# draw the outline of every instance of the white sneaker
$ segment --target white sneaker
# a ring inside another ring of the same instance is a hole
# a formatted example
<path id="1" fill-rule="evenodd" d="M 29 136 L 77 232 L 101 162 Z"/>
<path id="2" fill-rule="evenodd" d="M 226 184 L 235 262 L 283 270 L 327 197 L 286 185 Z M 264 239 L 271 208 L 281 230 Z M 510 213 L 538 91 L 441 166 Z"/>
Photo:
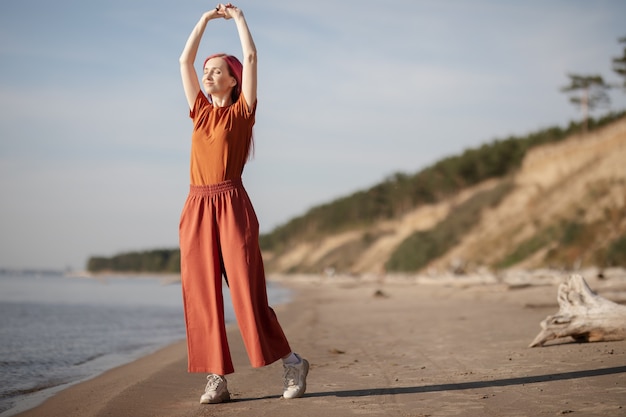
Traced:
<path id="1" fill-rule="evenodd" d="M 302 358 L 296 354 L 296 356 L 300 359 L 300 363 L 296 365 L 290 365 L 284 364 L 284 387 L 283 398 L 290 399 L 301 397 L 306 392 L 306 379 L 309 369 L 309 364 L 307 360 Z"/>
<path id="2" fill-rule="evenodd" d="M 205 389 L 205 393 L 201 396 L 200 403 L 203 404 L 214 404 L 229 401 L 230 399 L 230 395 L 227 388 L 227 382 L 225 378 L 221 376 L 215 374 L 211 374 L 207 376 L 207 383 Z"/>

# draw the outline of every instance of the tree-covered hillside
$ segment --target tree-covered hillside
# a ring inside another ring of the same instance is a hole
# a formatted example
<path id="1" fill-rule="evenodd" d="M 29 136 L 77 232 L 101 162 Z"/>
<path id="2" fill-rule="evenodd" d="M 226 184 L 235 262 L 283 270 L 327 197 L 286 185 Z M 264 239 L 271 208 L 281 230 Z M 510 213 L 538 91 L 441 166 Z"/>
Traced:
<path id="1" fill-rule="evenodd" d="M 276 254 L 300 242 L 317 240 L 322 237 L 353 229 L 366 229 L 380 221 L 398 218 L 422 205 L 435 203 L 458 193 L 463 190 L 489 179 L 506 177 L 516 172 L 528 151 L 536 146 L 560 141 L 581 130 L 581 123 L 571 123 L 565 127 L 551 127 L 523 136 L 513 136 L 503 139 L 497 139 L 476 148 L 468 149 L 458 155 L 448 157 L 413 174 L 397 173 L 372 187 L 312 208 L 306 213 L 291 220 L 259 238 L 263 252 Z M 415 270 L 424 265 L 453 245 L 475 220 L 481 208 L 497 203 L 509 189 L 505 183 L 496 189 L 482 194 L 456 208 L 456 214 L 432 230 L 413 238 L 428 242 L 418 259 L 408 251 L 403 252 L 402 245 L 386 266 L 392 270 Z M 118 254 L 112 257 L 93 256 L 89 259 L 87 267 L 90 272 L 116 271 L 121 272 L 180 272 L 180 254 L 177 248 Z M 590 132 L 623 117 L 625 112 L 617 114 L 612 113 L 598 119 L 589 119 L 587 128 Z M 351 252 L 357 251 L 364 245 L 352 246 Z M 412 247 L 409 241 L 404 247 Z M 613 249 L 619 251 L 620 246 Z"/>
<path id="2" fill-rule="evenodd" d="M 309 239 L 330 233 L 334 233 L 356 227 L 366 226 L 382 219 L 396 218 L 422 204 L 434 203 L 463 189 L 488 179 L 505 177 L 517 170 L 527 151 L 533 147 L 548 143 L 560 141 L 581 130 L 581 123 L 571 123 L 566 128 L 553 127 L 540 130 L 524 136 L 512 136 L 505 139 L 498 139 L 479 147 L 465 150 L 462 154 L 448 157 L 414 174 L 397 173 L 371 188 L 310 209 L 306 214 L 293 219 L 260 238 L 261 248 L 267 251 L 279 251 L 297 241 Z M 612 113 L 596 120 L 590 119 L 588 128 L 592 130 L 603 126 L 616 120 L 623 116 L 623 112 L 618 114 Z"/>
<path id="3" fill-rule="evenodd" d="M 96 256 L 92 257 L 88 260 L 87 269 L 91 272 L 123 272 L 142 273 L 146 272 L 155 273 L 176 273 L 180 272 L 180 253 L 179 249 L 158 249 L 146 251 L 137 251 L 118 254 L 112 257 L 102 257 Z"/>

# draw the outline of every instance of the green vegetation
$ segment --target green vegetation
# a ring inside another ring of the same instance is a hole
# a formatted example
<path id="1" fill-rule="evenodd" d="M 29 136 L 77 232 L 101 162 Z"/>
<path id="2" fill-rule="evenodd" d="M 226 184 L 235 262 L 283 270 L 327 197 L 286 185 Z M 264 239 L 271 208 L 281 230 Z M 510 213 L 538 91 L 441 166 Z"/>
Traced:
<path id="1" fill-rule="evenodd" d="M 468 232 L 480 219 L 481 214 L 485 208 L 496 206 L 512 188 L 512 184 L 509 180 L 490 190 L 481 192 L 454 208 L 445 219 L 430 230 L 416 232 L 405 240 L 394 252 L 385 266 L 388 271 L 402 271 L 407 272 L 419 270 L 424 267 L 432 260 L 444 254 L 450 249 L 459 243 L 464 234 Z"/>
<path id="2" fill-rule="evenodd" d="M 611 88 L 600 75 L 585 76 L 573 74 L 567 74 L 570 79 L 570 84 L 562 88 L 561 91 L 572 94 L 570 97 L 570 102 L 581 108 L 583 115 L 583 132 L 586 132 L 589 112 L 600 106 L 610 104 L 610 99 L 608 92 Z"/>
<path id="3" fill-rule="evenodd" d="M 620 87 L 626 89 L 626 37 L 623 37 L 619 39 L 618 38 L 618 42 L 624 44 L 622 55 L 618 57 L 614 57 L 612 60 L 613 70 L 617 75 L 623 78 Z"/>
<path id="4" fill-rule="evenodd" d="M 574 133 L 591 131 L 624 117 L 626 112 L 612 113 L 598 119 L 588 118 L 588 111 L 609 100 L 608 89 L 626 87 L 626 46 L 622 56 L 612 58 L 613 71 L 625 80 L 620 84 L 607 83 L 599 76 L 569 74 L 570 84 L 561 90 L 570 94 L 570 102 L 583 107 L 583 121 L 579 123 L 571 122 L 567 128 L 554 127 L 541 130 L 523 137 L 511 136 L 505 139 L 497 139 L 480 147 L 467 150 L 460 155 L 446 158 L 414 174 L 396 173 L 371 188 L 310 209 L 306 214 L 295 218 L 260 237 L 260 245 L 264 251 L 279 253 L 299 241 L 310 241 L 326 235 L 357 228 L 363 229 L 365 234 L 362 241 L 349 243 L 338 249 L 323 261 L 340 267 L 349 262 L 350 255 L 363 250 L 370 244 L 367 227 L 380 220 L 397 218 L 423 204 L 435 203 L 468 187 L 492 178 L 504 178 L 514 173 L 519 167 L 529 149 L 539 145 L 563 140 Z M 416 233 L 406 240 L 388 262 L 387 267 L 396 270 L 417 270 L 452 247 L 477 220 L 484 205 L 503 197 L 506 190 L 500 189 L 492 194 L 482 194 L 460 206 L 445 220 L 432 230 Z M 179 272 L 180 254 L 178 249 L 119 254 L 111 258 L 91 257 L 87 265 L 88 271 Z M 573 222 L 568 224 L 549 227 L 524 242 L 497 266 L 505 268 L 516 263 L 552 243 L 554 234 L 560 234 L 559 248 L 573 247 L 581 240 L 593 235 L 587 226 Z M 626 236 L 612 242 L 608 250 L 595 253 L 597 261 L 606 265 L 626 265 Z M 562 250 L 553 248 L 548 256 L 562 259 Z M 626 36 L 617 41 L 626 45 Z M 573 251 L 564 257 L 570 259 Z"/>
<path id="5" fill-rule="evenodd" d="M 514 173 L 519 167 L 527 152 L 535 146 L 560 141 L 580 131 L 581 124 L 572 122 L 566 128 L 554 127 L 543 129 L 525 136 L 511 136 L 505 139 L 498 139 L 479 147 L 466 150 L 460 155 L 448 157 L 414 174 L 396 173 L 373 187 L 313 208 L 303 215 L 295 218 L 260 237 L 261 248 L 265 251 L 279 253 L 297 242 L 317 239 L 329 234 L 360 228 L 366 231 L 368 227 L 380 220 L 397 218 L 423 204 L 435 203 L 464 189 L 491 178 L 504 178 Z M 387 266 L 391 270 L 416 270 L 452 247 L 477 220 L 481 209 L 502 197 L 508 189 L 499 188 L 480 195 L 457 207 L 451 215 L 433 230 L 418 233 L 410 237 L 392 257 Z M 86 268 L 92 272 L 112 271 L 123 272 L 162 272 L 177 273 L 180 269 L 180 254 L 178 249 L 164 249 L 142 252 L 123 253 L 112 257 L 91 257 Z M 513 265 L 520 259 L 544 246 L 546 237 L 538 236 L 524 243 L 498 266 Z M 365 249 L 368 245 L 367 238 L 362 241 L 350 243 L 348 247 L 339 249 L 325 262 L 341 267 L 349 260 L 346 253 L 354 253 Z M 588 119 L 588 129 L 592 130 L 606 125 L 625 116 L 626 112 L 608 114 L 600 119 Z M 620 247 L 617 243 L 613 252 L 605 254 L 607 262 L 620 262 Z M 567 233 L 575 234 L 577 230 L 573 229 Z"/>
<path id="6" fill-rule="evenodd" d="M 608 267 L 626 267 L 626 234 L 618 239 L 612 242 L 607 251 L 604 257 L 604 261 L 601 265 Z"/>
<path id="7" fill-rule="evenodd" d="M 110 258 L 100 257 L 91 257 L 88 261 L 87 269 L 91 272 L 131 272 L 138 273 L 142 272 L 161 273 L 176 273 L 180 272 L 180 251 L 177 249 L 159 249 L 141 252 L 129 252 L 116 255 Z"/>
<path id="8" fill-rule="evenodd" d="M 528 258 L 541 250 L 547 250 L 543 258 L 545 263 L 554 267 L 570 269 L 585 263 L 596 265 L 602 267 L 626 267 L 626 236 L 621 237 L 614 241 L 605 249 L 600 249 L 593 251 L 596 241 L 603 239 L 602 232 L 603 228 L 596 224 L 586 224 L 575 221 L 561 221 L 560 223 L 546 227 L 523 242 L 511 253 L 495 266 L 499 268 L 508 268 Z"/>
<path id="9" fill-rule="evenodd" d="M 508 268 L 526 259 L 541 250 L 552 246 L 544 257 L 547 261 L 558 264 L 561 266 L 566 265 L 570 267 L 579 259 L 580 253 L 580 247 L 586 243 L 582 239 L 588 236 L 588 231 L 592 229 L 587 225 L 579 223 L 575 221 L 563 221 L 559 224 L 548 226 L 536 233 L 531 237 L 520 243 L 516 249 L 495 266 L 498 268 Z M 568 251 L 571 256 L 571 250 L 566 250 L 569 248 L 576 248 L 576 253 L 574 257 L 565 255 Z"/>
<path id="10" fill-rule="evenodd" d="M 491 178 L 503 178 L 517 170 L 529 149 L 542 144 L 561 141 L 574 133 L 579 133 L 581 124 L 572 122 L 567 128 L 552 127 L 521 137 L 515 136 L 485 144 L 477 148 L 469 149 L 459 155 L 446 158 L 414 174 L 397 173 L 371 188 L 310 209 L 307 213 L 292 220 L 261 236 L 260 243 L 263 250 L 279 252 L 293 245 L 294 242 L 313 239 L 328 234 L 370 225 L 379 220 L 399 217 L 420 205 L 437 202 L 465 188 Z M 592 130 L 610 123 L 624 116 L 625 111 L 618 114 L 611 113 L 602 118 L 588 120 L 588 129 Z"/>

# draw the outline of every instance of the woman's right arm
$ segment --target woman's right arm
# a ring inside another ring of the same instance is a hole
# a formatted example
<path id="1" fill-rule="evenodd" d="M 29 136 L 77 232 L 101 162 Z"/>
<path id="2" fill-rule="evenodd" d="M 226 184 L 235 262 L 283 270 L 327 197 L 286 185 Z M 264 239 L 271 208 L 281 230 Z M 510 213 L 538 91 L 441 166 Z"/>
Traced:
<path id="1" fill-rule="evenodd" d="M 201 88 L 196 71 L 195 72 L 194 64 L 200 42 L 208 21 L 217 18 L 222 18 L 224 16 L 221 5 L 216 8 L 204 13 L 189 36 L 179 60 L 182 80 L 185 95 L 191 110 Z"/>

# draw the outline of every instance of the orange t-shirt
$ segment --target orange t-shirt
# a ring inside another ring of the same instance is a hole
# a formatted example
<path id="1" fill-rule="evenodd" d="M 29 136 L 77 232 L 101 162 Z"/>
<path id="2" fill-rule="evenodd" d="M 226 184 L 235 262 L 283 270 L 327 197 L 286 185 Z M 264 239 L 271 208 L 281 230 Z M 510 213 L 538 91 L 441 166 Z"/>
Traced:
<path id="1" fill-rule="evenodd" d="M 191 185 L 209 185 L 219 183 L 227 180 L 240 178 L 249 155 L 252 138 L 252 129 L 255 122 L 256 101 L 250 110 L 242 93 L 236 102 L 227 107 L 216 107 L 211 104 L 205 94 L 200 91 L 190 112 L 194 125 L 192 136 L 190 172 Z"/>

